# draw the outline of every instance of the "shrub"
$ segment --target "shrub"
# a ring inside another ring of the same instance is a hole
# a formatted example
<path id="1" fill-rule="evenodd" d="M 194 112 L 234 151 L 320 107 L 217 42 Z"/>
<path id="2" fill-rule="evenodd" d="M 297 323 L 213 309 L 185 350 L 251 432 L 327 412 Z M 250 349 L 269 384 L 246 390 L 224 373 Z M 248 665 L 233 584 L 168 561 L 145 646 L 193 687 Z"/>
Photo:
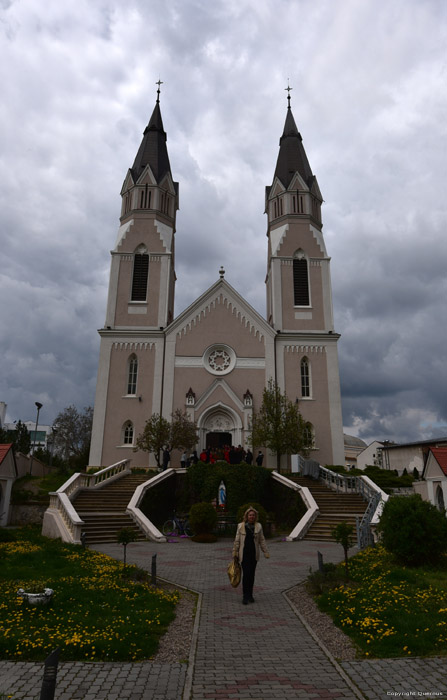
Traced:
<path id="1" fill-rule="evenodd" d="M 0 542 L 12 542 L 16 540 L 17 539 L 16 534 L 16 532 L 2 527 L 0 527 Z"/>
<path id="2" fill-rule="evenodd" d="M 382 536 L 382 540 L 385 548 L 404 564 L 416 566 L 436 563 L 447 550 L 447 519 L 436 507 L 425 501 L 416 493 L 411 496 L 399 496 L 391 497 L 385 505 L 380 521 L 378 529 Z"/>
<path id="3" fill-rule="evenodd" d="M 238 522 L 242 522 L 244 514 L 247 509 L 251 507 L 258 511 L 258 520 L 261 524 L 265 533 L 267 525 L 267 513 L 263 506 L 258 503 L 254 502 L 250 502 L 243 505 L 239 508 L 237 516 Z"/>
<path id="4" fill-rule="evenodd" d="M 210 503 L 204 502 L 193 505 L 190 510 L 189 519 L 190 527 L 195 535 L 211 534 L 215 528 L 217 523 L 217 514 L 215 508 Z"/>

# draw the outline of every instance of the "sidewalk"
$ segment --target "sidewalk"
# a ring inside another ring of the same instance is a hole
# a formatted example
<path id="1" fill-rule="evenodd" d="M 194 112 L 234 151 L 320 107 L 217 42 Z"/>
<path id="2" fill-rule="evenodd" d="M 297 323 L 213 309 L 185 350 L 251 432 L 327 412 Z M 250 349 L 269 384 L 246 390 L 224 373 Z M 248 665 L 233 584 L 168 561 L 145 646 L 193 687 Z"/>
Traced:
<path id="1" fill-rule="evenodd" d="M 127 700 L 203 700 L 207 699 L 268 700 L 326 698 L 381 700 L 393 696 L 447 698 L 447 659 L 362 660 L 340 664 L 328 657 L 294 612 L 282 593 L 307 577 L 310 567 L 317 568 L 317 550 L 322 553 L 325 562 L 341 561 L 343 549 L 334 543 L 304 541 L 295 543 L 269 541 L 270 559 L 260 561 L 256 574 L 255 605 L 241 606 L 241 591 L 229 586 L 226 569 L 231 557 L 231 543 L 228 539 L 211 545 L 197 544 L 186 539 L 176 543 L 135 543 L 128 546 L 128 561 L 150 570 L 152 554 L 157 554 L 157 572 L 160 577 L 201 593 L 193 659 L 190 664 L 159 664 L 148 662 L 137 664 L 60 664 L 56 700 Z M 42 665 L 21 663 L 0 662 L 0 691 L 13 693 L 16 699 L 33 700 L 39 696 Z M 98 545 L 97 550 L 122 558 L 122 547 L 118 545 Z"/>

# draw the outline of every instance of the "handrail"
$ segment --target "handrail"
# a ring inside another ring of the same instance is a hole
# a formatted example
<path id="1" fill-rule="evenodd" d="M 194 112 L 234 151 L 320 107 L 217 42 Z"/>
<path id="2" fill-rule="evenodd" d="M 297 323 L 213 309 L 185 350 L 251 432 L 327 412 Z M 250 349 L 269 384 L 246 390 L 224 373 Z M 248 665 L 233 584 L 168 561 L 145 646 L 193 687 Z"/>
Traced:
<path id="1" fill-rule="evenodd" d="M 126 509 L 126 511 L 151 540 L 158 542 L 167 542 L 166 538 L 150 520 L 145 515 L 140 509 L 139 506 L 147 490 L 169 478 L 177 473 L 185 474 L 187 469 L 179 469 L 169 468 L 157 474 L 137 487 Z"/>
<path id="2" fill-rule="evenodd" d="M 379 522 L 384 505 L 389 497 L 385 492 L 366 475 L 352 476 L 339 474 L 324 467 L 320 466 L 319 473 L 319 477 L 326 482 L 329 488 L 335 488 L 336 492 L 352 493 L 354 492 L 360 494 L 368 503 L 367 507 L 361 521 L 357 520 L 357 540 L 359 548 L 361 549 L 371 544 L 375 537 L 375 530 Z"/>
<path id="3" fill-rule="evenodd" d="M 105 468 L 93 474 L 83 473 L 75 473 L 56 491 L 50 493 L 50 505 L 48 510 L 54 514 L 63 528 L 65 532 L 67 540 L 77 544 L 81 544 L 81 533 L 84 522 L 78 515 L 72 503 L 75 494 L 82 488 L 94 488 L 106 481 L 112 481 L 125 475 L 131 471 L 128 467 L 129 459 L 126 459 Z"/>
<path id="4" fill-rule="evenodd" d="M 307 487 L 303 487 L 275 471 L 272 471 L 272 477 L 279 483 L 300 493 L 303 501 L 307 508 L 306 512 L 298 522 L 296 526 L 286 538 L 287 541 L 292 541 L 302 539 L 312 523 L 318 515 L 319 509 L 317 504 L 310 491 Z"/>

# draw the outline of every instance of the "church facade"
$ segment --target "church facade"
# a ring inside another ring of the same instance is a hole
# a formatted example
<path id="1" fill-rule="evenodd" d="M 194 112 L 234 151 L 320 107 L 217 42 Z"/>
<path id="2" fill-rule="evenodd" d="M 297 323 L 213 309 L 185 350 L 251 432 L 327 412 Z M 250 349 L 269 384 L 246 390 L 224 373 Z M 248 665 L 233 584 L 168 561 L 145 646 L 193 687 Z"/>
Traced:
<path id="1" fill-rule="evenodd" d="M 133 466 L 156 466 L 152 455 L 132 449 L 148 418 L 156 412 L 169 419 L 175 409 L 185 410 L 198 427 L 198 450 L 228 444 L 249 446 L 251 415 L 260 408 L 264 388 L 272 378 L 294 403 L 297 399 L 301 415 L 312 425 L 313 447 L 311 457 L 323 464 L 344 464 L 344 453 L 337 342 L 340 336 L 334 331 L 329 259 L 323 238 L 321 212 L 322 198 L 316 178 L 312 172 L 289 103 L 272 184 L 266 188 L 265 199 L 267 222 L 266 319 L 256 312 L 227 281 L 222 268 L 215 283 L 178 316 L 174 317 L 176 212 L 178 208 L 179 187 L 172 175 L 158 98 L 132 167 L 128 171 L 122 188 L 120 224 L 111 260 L 109 291 L 105 325 L 100 331 L 101 343 L 89 466 L 106 466 L 129 457 Z M 264 466 L 276 466 L 276 457 L 265 452 Z"/>

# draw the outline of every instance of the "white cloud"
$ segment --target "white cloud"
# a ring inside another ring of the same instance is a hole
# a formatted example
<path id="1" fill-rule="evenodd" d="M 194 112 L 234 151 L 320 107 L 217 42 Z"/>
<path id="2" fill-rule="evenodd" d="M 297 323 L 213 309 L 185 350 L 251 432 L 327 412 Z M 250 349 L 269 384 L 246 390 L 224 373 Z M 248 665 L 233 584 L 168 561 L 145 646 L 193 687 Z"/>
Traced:
<path id="1" fill-rule="evenodd" d="M 262 313 L 265 307 L 264 279 L 266 255 L 264 187 L 271 183 L 285 116 L 287 78 L 291 78 L 293 111 L 314 173 L 325 197 L 324 232 L 332 266 L 336 328 L 343 333 L 339 346 L 346 430 L 366 438 L 408 439 L 441 430 L 447 423 L 445 340 L 446 178 L 445 133 L 447 99 L 444 92 L 447 5 L 441 0 L 394 0 L 388 3 L 290 0 L 232 1 L 182 0 L 145 2 L 141 0 L 62 3 L 57 0 L 17 0 L 0 4 L 0 30 L 2 101 L 0 106 L 2 246 L 0 337 L 2 368 L 0 399 L 7 402 L 10 418 L 31 418 L 35 399 L 43 402 L 42 421 L 51 422 L 59 410 L 72 403 L 82 407 L 93 402 L 99 344 L 96 330 L 104 321 L 110 253 L 118 229 L 119 193 L 127 168 L 131 165 L 155 101 L 155 80 L 162 79 L 161 105 L 174 179 L 180 182 L 180 210 L 177 222 L 177 314 L 214 282 L 223 263 L 227 279 Z"/>

